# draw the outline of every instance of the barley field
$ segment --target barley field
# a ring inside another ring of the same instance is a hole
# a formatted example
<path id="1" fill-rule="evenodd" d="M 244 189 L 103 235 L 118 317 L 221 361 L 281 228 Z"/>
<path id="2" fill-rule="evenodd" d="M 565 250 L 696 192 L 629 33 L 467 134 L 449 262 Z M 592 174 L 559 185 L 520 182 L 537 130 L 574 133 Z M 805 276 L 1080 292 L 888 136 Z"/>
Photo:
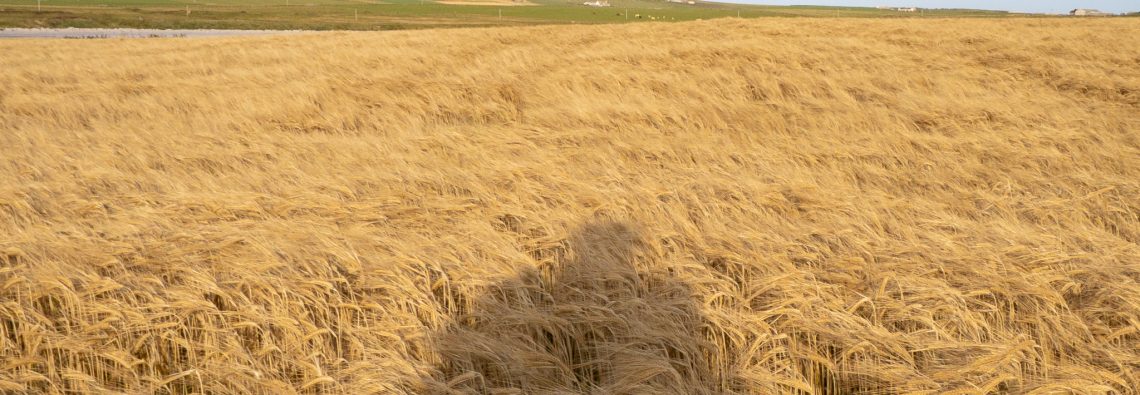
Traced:
<path id="1" fill-rule="evenodd" d="M 1140 19 L 883 20 L 827 19 L 722 19 L 679 23 L 306 34 L 244 38 L 0 41 L 0 393 L 311 394 L 658 394 L 1137 394 L 1140 383 Z"/>

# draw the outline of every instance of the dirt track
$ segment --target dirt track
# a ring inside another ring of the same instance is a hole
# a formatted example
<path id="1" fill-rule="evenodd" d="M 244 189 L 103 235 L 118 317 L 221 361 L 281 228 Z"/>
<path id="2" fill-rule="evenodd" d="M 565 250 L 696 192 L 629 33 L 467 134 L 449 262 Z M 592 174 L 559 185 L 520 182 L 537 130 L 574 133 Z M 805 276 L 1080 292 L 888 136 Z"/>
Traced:
<path id="1" fill-rule="evenodd" d="M 129 29 L 72 28 L 35 29 L 19 28 L 0 29 L 0 38 L 153 38 L 238 36 L 299 33 L 298 31 L 250 30 L 213 30 L 207 29 L 197 30 Z"/>

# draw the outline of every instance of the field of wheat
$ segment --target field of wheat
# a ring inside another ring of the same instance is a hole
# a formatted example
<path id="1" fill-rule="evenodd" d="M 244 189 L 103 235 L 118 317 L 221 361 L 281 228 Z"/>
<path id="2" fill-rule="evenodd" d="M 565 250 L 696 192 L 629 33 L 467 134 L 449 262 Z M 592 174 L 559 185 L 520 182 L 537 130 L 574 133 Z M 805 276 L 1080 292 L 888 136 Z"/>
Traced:
<path id="1" fill-rule="evenodd" d="M 0 393 L 284 394 L 289 393 L 608 393 L 759 394 L 1032 393 L 1137 394 L 1140 375 L 1140 20 L 732 20 L 667 24 L 536 27 L 202 39 L 2 41 L 0 49 Z"/>

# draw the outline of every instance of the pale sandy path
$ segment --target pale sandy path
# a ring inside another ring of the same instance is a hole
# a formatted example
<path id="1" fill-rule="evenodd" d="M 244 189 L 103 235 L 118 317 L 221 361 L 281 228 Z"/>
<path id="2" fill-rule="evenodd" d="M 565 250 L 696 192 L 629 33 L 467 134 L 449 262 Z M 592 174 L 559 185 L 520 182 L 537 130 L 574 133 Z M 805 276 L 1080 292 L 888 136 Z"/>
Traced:
<path id="1" fill-rule="evenodd" d="M 142 38 L 165 37 L 208 37 L 231 36 L 266 35 L 277 34 L 294 34 L 302 31 L 256 30 L 241 30 L 191 29 L 177 30 L 151 29 L 110 29 L 88 28 L 51 28 L 47 29 L 35 28 L 6 28 L 0 30 L 0 39 L 5 38 Z"/>

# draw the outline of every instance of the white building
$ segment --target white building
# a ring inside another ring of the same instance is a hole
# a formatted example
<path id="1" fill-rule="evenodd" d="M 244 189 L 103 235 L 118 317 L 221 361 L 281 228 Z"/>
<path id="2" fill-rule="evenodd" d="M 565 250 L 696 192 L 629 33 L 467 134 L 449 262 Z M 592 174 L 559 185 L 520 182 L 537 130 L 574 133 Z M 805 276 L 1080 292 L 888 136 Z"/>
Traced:
<path id="1" fill-rule="evenodd" d="M 583 5 L 593 7 L 609 7 L 611 6 L 608 0 L 597 0 L 593 1 L 588 1 L 583 3 Z"/>
<path id="2" fill-rule="evenodd" d="M 1072 9 L 1069 14 L 1073 16 L 1107 16 L 1111 14 L 1106 13 L 1096 9 Z"/>

